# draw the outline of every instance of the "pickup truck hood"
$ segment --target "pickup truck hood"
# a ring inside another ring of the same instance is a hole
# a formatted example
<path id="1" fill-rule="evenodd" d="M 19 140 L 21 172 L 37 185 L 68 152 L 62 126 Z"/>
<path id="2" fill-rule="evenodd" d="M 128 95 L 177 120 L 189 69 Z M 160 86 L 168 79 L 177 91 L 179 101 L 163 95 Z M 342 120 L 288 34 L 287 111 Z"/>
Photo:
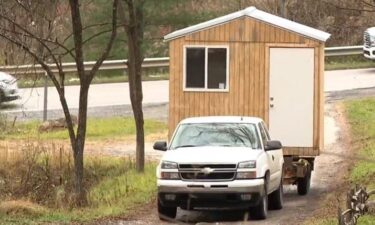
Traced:
<path id="1" fill-rule="evenodd" d="M 236 163 L 251 160 L 256 160 L 263 151 L 249 148 L 245 147 L 231 147 L 209 146 L 205 146 L 201 147 L 193 147 L 181 148 L 173 150 L 168 150 L 163 156 L 162 160 L 180 163 Z"/>

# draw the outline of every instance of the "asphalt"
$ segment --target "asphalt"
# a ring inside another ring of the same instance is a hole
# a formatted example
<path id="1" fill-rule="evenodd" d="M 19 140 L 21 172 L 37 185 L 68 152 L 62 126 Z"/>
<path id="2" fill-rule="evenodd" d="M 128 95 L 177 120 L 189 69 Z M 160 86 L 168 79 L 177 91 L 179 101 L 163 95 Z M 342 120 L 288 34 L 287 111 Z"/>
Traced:
<path id="1" fill-rule="evenodd" d="M 325 71 L 325 90 L 328 101 L 350 96 L 372 95 L 375 91 L 373 89 L 375 86 L 375 69 L 359 69 L 355 70 L 347 70 Z M 128 83 L 113 83 L 109 84 L 95 84 L 90 86 L 88 105 L 89 109 L 89 116 L 94 116 L 101 117 L 123 115 L 130 115 L 130 99 Z M 0 108 L 2 112 L 7 114 L 12 117 L 17 116 L 19 120 L 30 119 L 41 119 L 43 114 L 44 88 L 26 88 L 20 90 L 21 99 L 7 103 L 2 103 Z M 169 100 L 169 88 L 168 81 L 148 81 L 143 83 L 143 103 L 145 107 L 160 105 L 165 105 Z M 48 118 L 55 118 L 63 116 L 58 95 L 54 87 L 48 87 Z M 66 93 L 67 102 L 73 113 L 77 112 L 78 104 L 79 86 L 66 86 Z"/>

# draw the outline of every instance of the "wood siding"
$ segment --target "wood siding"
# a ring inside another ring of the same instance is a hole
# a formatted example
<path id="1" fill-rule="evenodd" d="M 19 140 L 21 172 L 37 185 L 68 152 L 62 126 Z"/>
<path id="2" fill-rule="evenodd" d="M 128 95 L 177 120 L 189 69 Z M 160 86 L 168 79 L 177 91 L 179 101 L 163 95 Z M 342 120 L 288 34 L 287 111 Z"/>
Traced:
<path id="1" fill-rule="evenodd" d="M 284 148 L 284 155 L 295 155 L 314 156 L 319 155 L 319 151 L 323 146 L 324 95 L 323 91 L 324 55 L 324 43 L 310 39 L 300 35 L 247 17 L 243 17 L 224 24 L 181 37 L 170 42 L 170 61 L 169 128 L 169 138 L 177 125 L 184 118 L 196 116 L 234 115 L 241 116 L 254 116 L 262 118 L 268 124 L 269 88 L 269 47 L 310 47 L 315 49 L 314 96 L 314 117 L 313 148 L 300 148 L 296 146 L 288 146 Z M 183 53 L 185 45 L 223 45 L 229 47 L 229 92 L 196 92 L 183 90 Z"/>

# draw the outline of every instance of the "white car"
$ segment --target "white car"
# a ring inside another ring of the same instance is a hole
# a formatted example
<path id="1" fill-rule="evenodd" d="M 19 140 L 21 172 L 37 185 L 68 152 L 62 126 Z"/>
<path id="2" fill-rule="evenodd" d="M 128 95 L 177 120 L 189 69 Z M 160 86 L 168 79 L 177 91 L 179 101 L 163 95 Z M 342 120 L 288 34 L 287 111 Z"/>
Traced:
<path id="1" fill-rule="evenodd" d="M 6 73 L 2 72 L 0 72 L 0 103 L 4 102 L 11 101 L 18 99 L 20 97 L 16 78 Z"/>
<path id="2" fill-rule="evenodd" d="M 252 117 L 241 117 L 225 116 L 223 117 L 201 117 L 185 119 L 178 125 L 169 145 L 165 142 L 158 142 L 154 143 L 154 149 L 166 151 L 157 169 L 158 205 L 159 219 L 175 218 L 177 207 L 188 210 L 201 209 L 218 209 L 222 208 L 231 209 L 247 209 L 253 219 L 266 219 L 268 208 L 281 210 L 283 202 L 283 195 L 282 174 L 284 162 L 281 143 L 270 138 L 264 123 L 261 119 Z"/>

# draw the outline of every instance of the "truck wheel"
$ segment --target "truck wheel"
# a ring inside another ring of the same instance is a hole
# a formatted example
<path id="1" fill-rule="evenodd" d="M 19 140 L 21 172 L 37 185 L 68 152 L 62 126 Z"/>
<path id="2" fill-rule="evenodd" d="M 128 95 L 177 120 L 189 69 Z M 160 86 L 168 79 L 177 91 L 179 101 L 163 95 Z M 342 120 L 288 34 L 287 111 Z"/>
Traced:
<path id="1" fill-rule="evenodd" d="M 158 200 L 158 207 L 159 219 L 164 220 L 174 219 L 176 216 L 177 211 L 177 207 L 168 207 L 162 206 L 162 205 L 159 199 Z"/>
<path id="2" fill-rule="evenodd" d="M 264 195 L 262 196 L 260 201 L 258 205 L 254 207 L 250 208 L 250 214 L 251 218 L 259 220 L 266 219 L 268 211 L 268 198 L 267 189 L 267 185 L 264 186 L 265 190 Z M 265 182 L 267 181 L 266 179 Z"/>
<path id="3" fill-rule="evenodd" d="M 297 190 L 299 195 L 305 195 L 309 192 L 310 188 L 311 178 L 311 170 L 309 167 L 308 170 L 306 173 L 305 177 L 301 178 L 298 178 L 297 183 Z"/>
<path id="4" fill-rule="evenodd" d="M 271 193 L 269 197 L 269 209 L 276 210 L 282 209 L 283 207 L 283 184 L 282 179 L 281 177 L 281 181 L 278 189 Z"/>

